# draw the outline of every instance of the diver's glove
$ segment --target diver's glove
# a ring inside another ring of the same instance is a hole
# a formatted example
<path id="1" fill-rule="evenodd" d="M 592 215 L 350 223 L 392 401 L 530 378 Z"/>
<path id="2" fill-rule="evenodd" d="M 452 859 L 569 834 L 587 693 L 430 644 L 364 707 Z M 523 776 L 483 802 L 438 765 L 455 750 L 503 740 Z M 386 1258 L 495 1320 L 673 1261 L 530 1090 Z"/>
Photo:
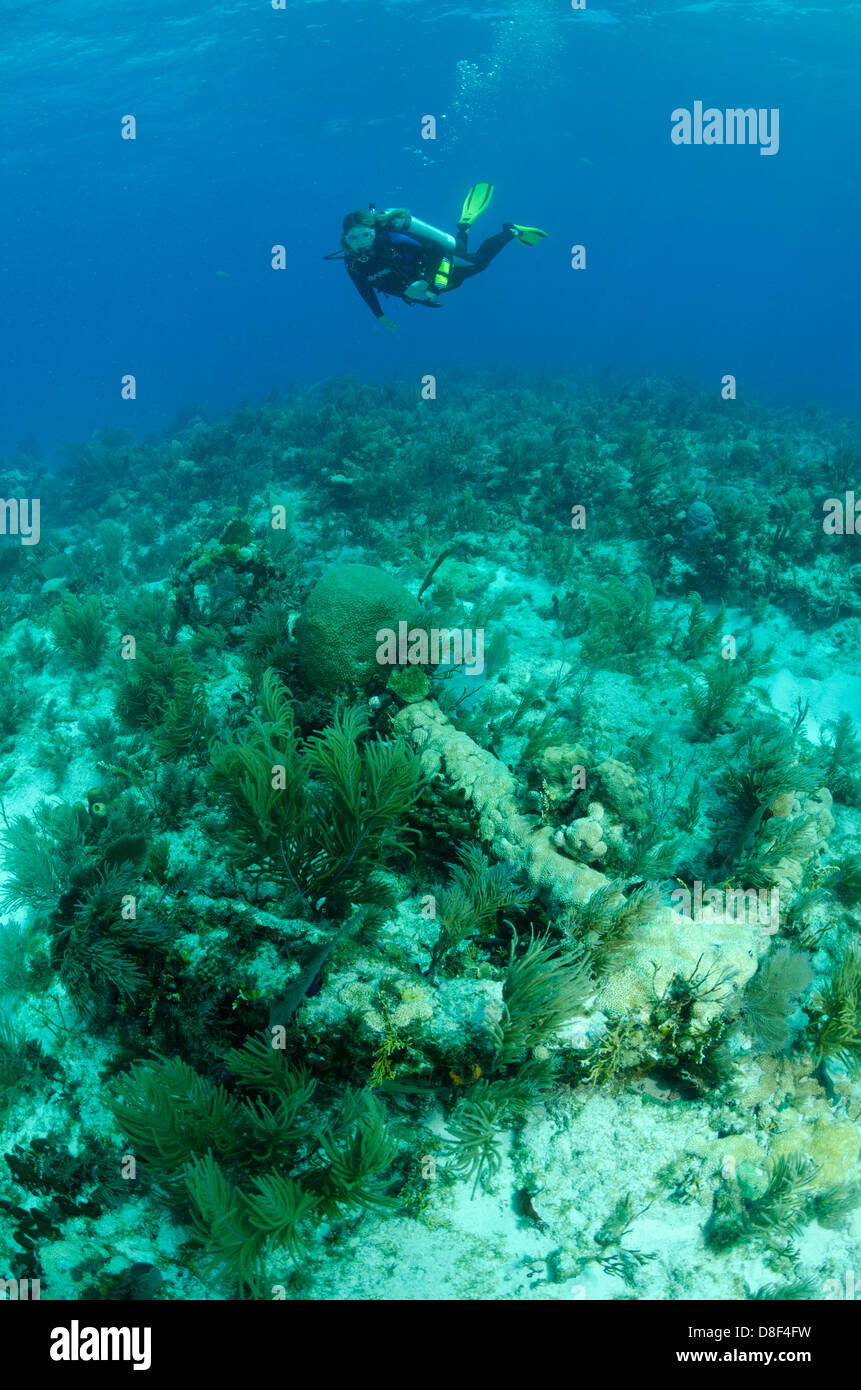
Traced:
<path id="1" fill-rule="evenodd" d="M 380 326 L 389 331 L 396 330 L 400 327 L 397 322 L 390 319 L 385 316 L 381 316 L 377 321 Z"/>

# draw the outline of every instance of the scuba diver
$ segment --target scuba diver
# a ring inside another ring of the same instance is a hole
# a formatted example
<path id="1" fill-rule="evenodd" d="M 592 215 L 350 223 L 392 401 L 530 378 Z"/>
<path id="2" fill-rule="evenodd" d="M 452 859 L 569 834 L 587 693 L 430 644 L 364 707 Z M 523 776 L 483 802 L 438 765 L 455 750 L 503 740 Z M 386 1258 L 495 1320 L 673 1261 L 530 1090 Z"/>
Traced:
<path id="1" fill-rule="evenodd" d="M 506 244 L 514 240 L 531 247 L 547 236 L 541 229 L 505 222 L 502 231 L 484 241 L 475 253 L 468 250 L 467 239 L 471 225 L 490 202 L 494 186 L 480 182 L 469 189 L 458 221 L 456 238 L 413 217 L 407 209 L 397 208 L 380 213 L 373 208 L 348 214 L 344 220 L 340 252 L 332 253 L 324 259 L 344 258 L 347 271 L 362 298 L 381 325 L 392 331 L 399 325 L 385 315 L 378 298 L 379 293 L 401 299 L 408 304 L 421 304 L 434 308 L 443 307 L 439 297 L 485 269 Z"/>

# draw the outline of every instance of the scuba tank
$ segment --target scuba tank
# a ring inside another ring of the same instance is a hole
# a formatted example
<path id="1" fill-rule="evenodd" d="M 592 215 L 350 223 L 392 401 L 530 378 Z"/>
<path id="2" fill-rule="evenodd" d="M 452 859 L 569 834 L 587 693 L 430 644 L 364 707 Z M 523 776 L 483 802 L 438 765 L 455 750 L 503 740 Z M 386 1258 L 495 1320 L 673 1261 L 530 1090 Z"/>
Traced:
<path id="1" fill-rule="evenodd" d="M 437 304 L 439 292 L 447 287 L 453 263 L 450 257 L 457 244 L 454 237 L 410 215 L 392 219 L 389 225 L 393 230 L 406 234 L 411 234 L 422 241 L 437 245 L 445 254 L 436 268 L 432 288 L 426 279 L 418 279 L 408 286 L 404 293 L 404 298 L 410 301 Z"/>
<path id="2" fill-rule="evenodd" d="M 407 234 L 411 234 L 419 239 L 431 242 L 450 252 L 454 251 L 456 244 L 455 238 L 451 235 L 431 226 L 412 215 L 408 220 L 399 218 L 391 223 L 393 229 Z"/>

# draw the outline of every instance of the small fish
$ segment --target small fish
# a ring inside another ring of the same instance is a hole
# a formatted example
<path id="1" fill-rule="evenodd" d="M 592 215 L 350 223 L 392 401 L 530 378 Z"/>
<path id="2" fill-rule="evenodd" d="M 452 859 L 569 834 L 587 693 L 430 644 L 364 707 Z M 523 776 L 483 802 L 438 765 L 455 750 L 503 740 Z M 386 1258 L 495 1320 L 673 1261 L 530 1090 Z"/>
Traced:
<path id="1" fill-rule="evenodd" d="M 348 921 L 331 937 L 323 941 L 322 945 L 311 949 L 302 962 L 300 973 L 290 985 L 284 995 L 270 1004 L 270 1026 L 286 1026 L 306 996 L 312 997 L 319 992 L 321 986 L 319 979 L 323 965 L 332 950 L 356 925 L 355 919 Z"/>
<path id="2" fill-rule="evenodd" d="M 217 270 L 215 273 L 216 277 L 229 279 L 233 277 L 230 274 L 221 270 Z"/>
<path id="3" fill-rule="evenodd" d="M 761 826 L 771 819 L 773 814 L 767 802 L 763 802 L 754 812 L 748 821 L 734 845 L 726 864 L 731 865 L 737 861 L 742 855 L 754 842 Z"/>

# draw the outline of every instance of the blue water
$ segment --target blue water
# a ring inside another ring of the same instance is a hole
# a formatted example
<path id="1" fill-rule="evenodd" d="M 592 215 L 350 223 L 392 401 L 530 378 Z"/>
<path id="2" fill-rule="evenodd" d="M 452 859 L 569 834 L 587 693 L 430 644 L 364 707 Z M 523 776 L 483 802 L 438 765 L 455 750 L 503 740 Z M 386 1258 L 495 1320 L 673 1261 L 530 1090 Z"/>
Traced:
<path id="1" fill-rule="evenodd" d="M 860 359 L 858 120 L 861 5 L 843 0 L 822 4 L 596 0 L 578 13 L 562 0 L 514 0 L 508 4 L 299 4 L 275 11 L 263 0 L 207 4 L 169 0 L 67 0 L 60 6 L 4 1 L 1 62 L 3 358 L 0 454 L 9 459 L 20 440 L 35 436 L 46 455 L 107 425 L 141 433 L 163 429 L 190 402 L 215 413 L 283 386 L 344 372 L 385 377 L 517 364 L 652 374 L 682 369 L 705 386 L 732 372 L 744 391 L 778 400 L 855 405 Z M 495 201 L 476 230 L 490 235 L 504 219 L 540 225 L 551 237 L 535 250 L 513 246 L 434 314 L 388 301 L 400 333 L 380 332 L 339 265 L 321 258 L 337 246 L 343 214 L 368 203 L 405 205 L 427 221 L 452 228 L 466 188 L 478 178 L 495 182 Z M 716 107 L 779 108 L 780 148 L 772 157 L 753 147 L 676 147 L 670 140 L 670 112 L 700 100 Z M 137 378 L 137 401 L 122 401 L 119 379 L 128 371 Z M 270 247 L 287 246 L 288 269 L 270 269 Z M 569 267 L 574 242 L 587 246 L 587 270 Z M 421 117 L 437 116 L 437 140 L 421 140 Z M 121 139 L 121 119 L 136 117 L 136 140 Z"/>

